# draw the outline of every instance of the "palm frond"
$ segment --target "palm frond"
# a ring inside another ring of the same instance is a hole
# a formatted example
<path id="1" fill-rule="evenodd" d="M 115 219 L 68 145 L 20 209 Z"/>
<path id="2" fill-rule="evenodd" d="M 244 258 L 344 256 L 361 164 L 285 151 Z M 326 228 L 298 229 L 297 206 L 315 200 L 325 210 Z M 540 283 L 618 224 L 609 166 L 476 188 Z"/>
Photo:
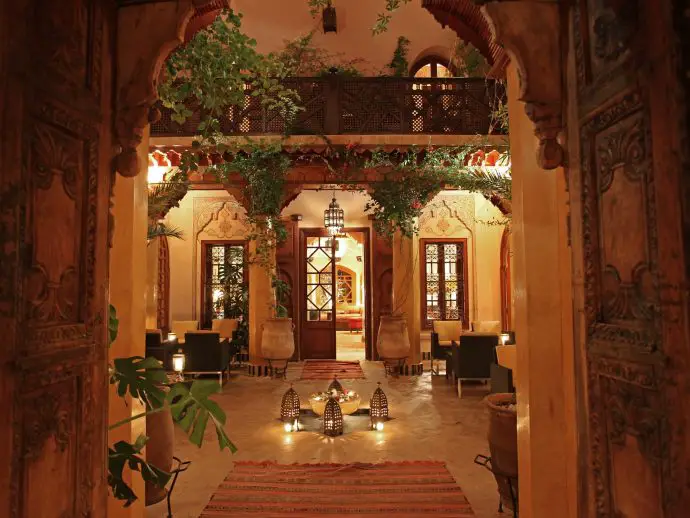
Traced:
<path id="1" fill-rule="evenodd" d="M 147 239 L 149 242 L 156 238 L 161 237 L 166 237 L 180 239 L 184 239 L 184 234 L 182 230 L 176 227 L 171 227 L 161 222 L 157 222 L 157 223 L 149 225 L 147 235 Z"/>
<path id="2" fill-rule="evenodd" d="M 512 179 L 510 176 L 501 174 L 491 171 L 486 171 L 472 166 L 461 171 L 454 179 L 458 188 L 472 192 L 477 192 L 485 195 L 488 197 L 495 195 L 507 200 L 512 200 Z"/>

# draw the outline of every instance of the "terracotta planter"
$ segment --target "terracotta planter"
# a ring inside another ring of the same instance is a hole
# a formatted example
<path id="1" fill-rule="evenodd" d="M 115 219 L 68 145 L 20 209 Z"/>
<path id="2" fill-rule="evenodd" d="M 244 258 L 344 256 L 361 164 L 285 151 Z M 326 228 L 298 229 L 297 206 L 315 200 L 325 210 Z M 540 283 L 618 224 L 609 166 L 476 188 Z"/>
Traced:
<path id="1" fill-rule="evenodd" d="M 169 409 L 163 411 L 146 417 L 146 433 L 149 438 L 146 448 L 146 461 L 162 470 L 170 472 L 173 466 L 174 426 L 172 416 Z M 167 494 L 167 489 L 159 487 L 146 481 L 145 486 L 145 505 L 148 506 L 155 504 L 163 500 Z"/>
<path id="2" fill-rule="evenodd" d="M 410 344 L 406 318 L 402 316 L 387 315 L 380 317 L 380 323 L 377 341 L 377 351 L 381 359 L 401 359 L 409 356 L 410 350 Z"/>
<path id="3" fill-rule="evenodd" d="M 504 393 L 498 393 L 487 396 L 486 401 L 490 416 L 488 437 L 491 457 L 491 466 L 497 482 L 500 497 L 503 505 L 512 511 L 516 511 L 513 504 L 513 497 L 517 498 L 518 490 L 517 416 L 514 394 Z"/>
<path id="4" fill-rule="evenodd" d="M 294 326 L 290 318 L 274 318 L 266 321 L 262 326 L 262 336 L 261 345 L 263 358 L 270 360 L 289 360 L 293 355 L 295 350 L 294 333 Z"/>

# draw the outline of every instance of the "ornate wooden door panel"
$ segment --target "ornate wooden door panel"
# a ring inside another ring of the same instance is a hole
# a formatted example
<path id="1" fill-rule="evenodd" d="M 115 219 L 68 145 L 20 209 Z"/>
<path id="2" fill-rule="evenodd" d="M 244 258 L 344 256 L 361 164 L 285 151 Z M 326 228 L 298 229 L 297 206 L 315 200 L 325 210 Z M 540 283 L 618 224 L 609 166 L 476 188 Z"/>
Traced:
<path id="1" fill-rule="evenodd" d="M 107 0 L 73 0 L 66 2 L 23 0 L 1 10 L 3 80 L 0 92 L 3 109 L 1 123 L 0 230 L 0 327 L 4 339 L 0 350 L 3 414 L 0 424 L 0 455 L 4 460 L 0 475 L 0 516 L 34 518 L 100 517 L 106 515 L 105 457 L 106 449 L 107 380 L 105 318 L 106 300 L 111 98 L 111 41 L 115 10 Z"/>
<path id="2" fill-rule="evenodd" d="M 594 517 L 687 517 L 690 469 L 686 438 L 690 409 L 687 392 L 688 360 L 686 325 L 686 301 L 681 302 L 682 286 L 686 286 L 682 241 L 681 199 L 679 193 L 681 163 L 675 149 L 680 108 L 669 71 L 673 66 L 670 7 L 659 1 L 615 2 L 604 0 L 581 0 L 575 10 L 574 23 L 579 98 L 585 282 L 585 309 L 587 322 L 588 416 L 590 430 L 591 510 Z"/>

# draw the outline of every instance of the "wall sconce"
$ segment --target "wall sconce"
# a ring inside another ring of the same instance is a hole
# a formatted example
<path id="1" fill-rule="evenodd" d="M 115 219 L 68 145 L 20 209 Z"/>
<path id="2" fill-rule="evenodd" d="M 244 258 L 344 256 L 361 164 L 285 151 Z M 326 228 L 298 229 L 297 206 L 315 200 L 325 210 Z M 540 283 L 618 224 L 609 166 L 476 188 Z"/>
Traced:
<path id="1" fill-rule="evenodd" d="M 336 9 L 330 4 L 323 9 L 322 16 L 323 27 L 324 33 L 334 32 L 337 33 L 337 20 Z"/>
<path id="2" fill-rule="evenodd" d="M 178 348 L 178 352 L 172 355 L 172 362 L 173 370 L 181 375 L 184 370 L 186 362 L 186 357 L 182 350 Z"/>

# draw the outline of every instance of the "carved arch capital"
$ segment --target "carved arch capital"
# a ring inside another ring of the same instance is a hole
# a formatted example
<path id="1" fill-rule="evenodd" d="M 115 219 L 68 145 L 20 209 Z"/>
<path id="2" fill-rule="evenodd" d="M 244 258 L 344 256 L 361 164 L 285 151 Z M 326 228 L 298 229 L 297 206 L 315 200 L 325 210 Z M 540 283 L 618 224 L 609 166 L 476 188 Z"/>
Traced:
<path id="1" fill-rule="evenodd" d="M 118 11 L 118 27 L 115 134 L 116 154 L 113 161 L 114 170 L 127 177 L 137 176 L 141 168 L 140 160 L 137 153 L 137 148 L 142 141 L 145 128 L 149 123 L 151 109 L 157 99 L 157 85 L 162 65 L 172 50 L 184 41 L 185 29 L 195 11 L 195 5 L 202 2 L 191 0 L 179 0 L 175 2 L 139 3 L 121 7 Z"/>
<path id="2" fill-rule="evenodd" d="M 561 40 L 561 24 L 560 3 L 556 0 L 548 1 L 520 0 L 505 2 L 505 1 L 483 1 L 482 11 L 488 21 L 496 41 L 504 47 L 517 67 L 520 79 L 520 100 L 524 102 L 526 114 L 535 125 L 535 134 L 539 140 L 537 155 L 537 163 L 544 169 L 554 169 L 564 164 L 565 151 L 557 139 L 563 128 L 562 105 L 563 98 Z"/>

